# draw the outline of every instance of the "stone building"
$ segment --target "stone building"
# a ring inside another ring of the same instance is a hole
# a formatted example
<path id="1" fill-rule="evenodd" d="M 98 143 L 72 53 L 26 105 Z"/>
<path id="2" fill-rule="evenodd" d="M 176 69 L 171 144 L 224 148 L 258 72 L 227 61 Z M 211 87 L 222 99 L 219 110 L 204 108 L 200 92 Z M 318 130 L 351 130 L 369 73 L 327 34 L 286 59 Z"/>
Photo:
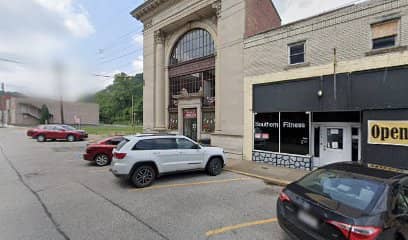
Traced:
<path id="1" fill-rule="evenodd" d="M 143 122 L 145 131 L 156 131 L 176 132 L 200 141 L 211 141 L 211 144 L 224 147 L 228 153 L 242 155 L 244 114 L 243 115 L 244 39 L 249 36 L 280 26 L 280 18 L 271 0 L 149 0 L 130 13 L 144 24 L 144 77 L 145 81 L 144 94 Z"/>

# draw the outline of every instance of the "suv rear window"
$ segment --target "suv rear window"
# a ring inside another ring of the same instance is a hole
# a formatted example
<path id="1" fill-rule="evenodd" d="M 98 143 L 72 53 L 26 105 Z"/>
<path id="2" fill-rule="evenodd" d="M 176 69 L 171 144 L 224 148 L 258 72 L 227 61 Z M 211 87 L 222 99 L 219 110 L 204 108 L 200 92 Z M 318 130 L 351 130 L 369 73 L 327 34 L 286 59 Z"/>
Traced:
<path id="1" fill-rule="evenodd" d="M 117 146 L 116 148 L 118 151 L 131 140 L 124 138 Z"/>
<path id="2" fill-rule="evenodd" d="M 315 193 L 353 208 L 363 211 L 368 211 L 371 206 L 376 203 L 379 197 L 384 192 L 385 186 L 383 183 L 363 178 L 359 178 L 358 175 L 354 175 L 345 172 L 333 170 L 322 169 L 316 171 L 313 173 L 300 180 L 297 184 L 306 189 Z"/>
<path id="3" fill-rule="evenodd" d="M 147 139 L 138 141 L 135 145 L 132 150 L 166 150 L 177 149 L 177 145 L 176 140 L 175 138 L 157 138 L 153 139 Z"/>

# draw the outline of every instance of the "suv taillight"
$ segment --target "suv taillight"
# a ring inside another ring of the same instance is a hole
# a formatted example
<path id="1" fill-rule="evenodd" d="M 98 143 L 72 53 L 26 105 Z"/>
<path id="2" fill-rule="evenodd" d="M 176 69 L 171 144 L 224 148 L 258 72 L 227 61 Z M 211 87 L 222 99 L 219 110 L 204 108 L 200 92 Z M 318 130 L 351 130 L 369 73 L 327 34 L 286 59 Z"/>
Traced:
<path id="1" fill-rule="evenodd" d="M 114 155 L 115 158 L 118 159 L 122 159 L 126 157 L 126 153 L 119 153 L 115 152 Z"/>
<path id="2" fill-rule="evenodd" d="M 330 220 L 326 222 L 338 228 L 347 239 L 352 240 L 372 240 L 376 239 L 378 235 L 382 232 L 382 229 L 378 227 L 368 226 L 355 226 L 348 224 Z"/>
<path id="3" fill-rule="evenodd" d="M 282 190 L 279 196 L 279 200 L 282 202 L 288 201 L 286 202 L 291 202 L 291 201 L 289 197 L 286 193 L 282 192 L 284 191 Z"/>

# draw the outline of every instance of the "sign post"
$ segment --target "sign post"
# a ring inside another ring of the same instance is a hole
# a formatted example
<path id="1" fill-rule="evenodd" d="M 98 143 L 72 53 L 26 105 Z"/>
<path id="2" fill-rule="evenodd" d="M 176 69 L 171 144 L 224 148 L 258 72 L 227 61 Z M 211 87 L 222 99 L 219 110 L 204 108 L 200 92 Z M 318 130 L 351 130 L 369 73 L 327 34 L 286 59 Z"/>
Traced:
<path id="1" fill-rule="evenodd" d="M 81 129 L 81 121 L 80 117 L 79 117 L 75 115 L 74 117 L 74 121 L 76 125 L 77 124 L 79 129 Z"/>

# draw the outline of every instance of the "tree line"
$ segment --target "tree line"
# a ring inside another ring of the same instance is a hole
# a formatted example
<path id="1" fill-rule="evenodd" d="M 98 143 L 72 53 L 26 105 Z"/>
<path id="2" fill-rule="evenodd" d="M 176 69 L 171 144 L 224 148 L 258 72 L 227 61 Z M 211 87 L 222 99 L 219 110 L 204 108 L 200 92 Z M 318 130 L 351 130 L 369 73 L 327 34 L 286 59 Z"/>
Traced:
<path id="1" fill-rule="evenodd" d="M 143 118 L 143 74 L 137 74 L 134 76 L 130 76 L 124 73 L 115 74 L 113 83 L 95 94 L 82 97 L 79 101 L 86 102 L 91 102 L 98 103 L 100 108 L 100 122 L 107 124 L 130 124 L 132 121 L 132 96 L 133 98 L 133 102 L 134 122 L 137 124 L 142 124 Z"/>

